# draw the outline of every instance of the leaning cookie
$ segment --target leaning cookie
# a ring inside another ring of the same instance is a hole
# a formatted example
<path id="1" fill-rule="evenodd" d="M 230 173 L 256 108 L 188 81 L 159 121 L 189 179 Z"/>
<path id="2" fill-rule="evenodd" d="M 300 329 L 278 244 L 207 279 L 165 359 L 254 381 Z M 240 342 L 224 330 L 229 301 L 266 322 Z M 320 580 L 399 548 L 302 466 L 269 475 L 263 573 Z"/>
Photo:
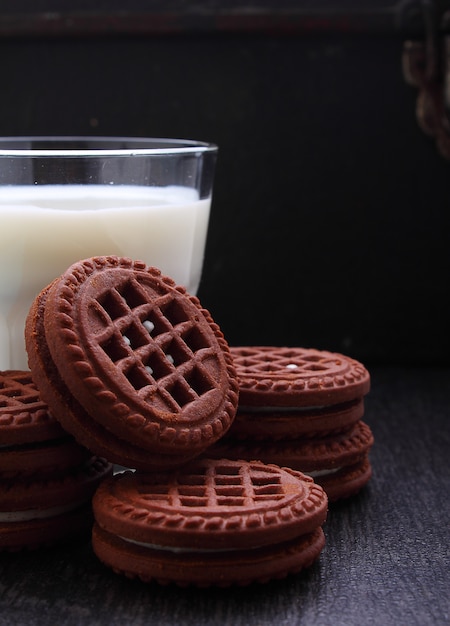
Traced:
<path id="1" fill-rule="evenodd" d="M 321 487 L 299 472 L 257 462 L 203 459 L 195 460 L 176 472 L 144 474 L 128 472 L 116 475 L 102 483 L 94 496 L 93 505 L 96 521 L 93 531 L 93 548 L 99 559 L 116 572 L 148 582 L 175 583 L 181 586 L 193 585 L 198 587 L 240 585 L 284 577 L 310 566 L 319 556 L 325 541 L 322 528 L 327 512 L 327 498 Z"/>
<path id="2" fill-rule="evenodd" d="M 17 480 L 0 479 L 0 551 L 16 551 L 24 549 L 34 549 L 59 543 L 81 535 L 90 533 L 93 521 L 91 498 L 101 481 L 112 474 L 112 466 L 103 459 L 94 456 L 82 464 L 52 477 L 42 476 L 31 479 Z"/>
<path id="3" fill-rule="evenodd" d="M 30 369 L 44 399 L 65 429 L 92 452 L 120 465 L 146 470 L 177 466 L 198 455 L 227 431 L 235 415 L 238 393 L 235 372 L 228 346 L 219 328 L 198 300 L 159 271 L 139 261 L 110 256 L 90 258 L 75 264 L 38 295 L 28 315 L 25 334 Z"/>

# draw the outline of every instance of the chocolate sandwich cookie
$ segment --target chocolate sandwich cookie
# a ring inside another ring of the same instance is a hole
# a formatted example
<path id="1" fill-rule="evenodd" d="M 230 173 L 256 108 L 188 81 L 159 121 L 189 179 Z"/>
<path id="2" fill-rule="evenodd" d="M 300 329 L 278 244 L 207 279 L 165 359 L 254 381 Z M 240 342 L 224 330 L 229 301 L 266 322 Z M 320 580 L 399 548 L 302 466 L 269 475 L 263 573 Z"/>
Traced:
<path id="1" fill-rule="evenodd" d="M 92 452 L 120 465 L 146 470 L 177 466 L 198 455 L 227 431 L 235 416 L 238 394 L 238 386 L 230 351 L 221 331 L 196 297 L 192 296 L 157 269 L 129 259 L 110 256 L 90 258 L 75 264 L 39 294 L 29 312 L 25 333 L 30 369 L 42 396 L 65 429 Z"/>
<path id="2" fill-rule="evenodd" d="M 93 521 L 91 500 L 94 492 L 102 480 L 112 474 L 112 466 L 103 459 L 93 457 L 82 464 L 53 476 L 37 477 L 30 479 L 16 480 L 0 479 L 0 551 L 15 551 L 23 549 L 33 549 L 43 546 L 52 545 L 91 531 Z"/>
<path id="3" fill-rule="evenodd" d="M 208 455 L 219 458 L 224 457 L 232 459 L 257 459 L 265 463 L 284 465 L 308 475 L 325 490 L 330 502 L 349 497 L 359 491 L 370 479 L 372 471 L 368 455 L 373 443 L 373 435 L 367 424 L 360 420 L 347 431 L 322 437 L 302 437 L 271 441 L 270 439 L 255 441 L 234 439 L 228 436 L 218 442 L 208 450 Z"/>
<path id="4" fill-rule="evenodd" d="M 343 404 L 363 397 L 370 391 L 370 374 L 360 362 L 342 354 L 309 348 L 260 346 L 258 347 L 230 347 L 239 380 L 240 406 L 263 407 L 317 407 Z M 341 426 L 345 427 L 347 423 L 343 422 Z"/>
<path id="5" fill-rule="evenodd" d="M 46 404 L 41 398 L 29 371 L 1 371 L 0 376 L 0 480 L 16 477 L 21 480 L 32 475 L 50 475 L 86 461 L 90 455 L 86 448 L 82 447 L 62 428 L 60 424 L 50 413 Z"/>
<path id="6" fill-rule="evenodd" d="M 364 399 L 361 397 L 349 402 L 336 405 L 308 407 L 296 407 L 291 409 L 287 407 L 246 407 L 238 408 L 235 420 L 232 426 L 232 433 L 235 438 L 256 440 L 269 438 L 273 440 L 288 438 L 303 437 L 325 436 L 347 430 L 359 421 L 364 415 Z"/>
<path id="7" fill-rule="evenodd" d="M 363 423 L 365 397 L 370 389 L 370 375 L 366 368 L 358 361 L 342 354 L 300 347 L 283 347 L 260 346 L 256 347 L 231 347 L 239 383 L 240 395 L 236 417 L 227 435 L 209 450 L 207 454 L 216 457 L 228 456 L 232 458 L 256 459 L 288 466 L 314 476 L 315 480 L 323 486 L 330 500 L 334 500 L 355 494 L 369 479 L 372 473 L 367 453 L 373 444 L 373 436 L 367 424 Z"/>
<path id="8" fill-rule="evenodd" d="M 200 458 L 176 471 L 150 474 L 128 472 L 117 474 L 100 485 L 93 499 L 95 522 L 93 530 L 93 549 L 101 561 L 118 573 L 139 578 L 144 582 L 175 583 L 182 586 L 241 585 L 281 578 L 311 565 L 324 547 L 324 535 L 321 527 L 325 520 L 327 511 L 327 498 L 323 490 L 309 478 L 296 471 L 262 463 Z"/>

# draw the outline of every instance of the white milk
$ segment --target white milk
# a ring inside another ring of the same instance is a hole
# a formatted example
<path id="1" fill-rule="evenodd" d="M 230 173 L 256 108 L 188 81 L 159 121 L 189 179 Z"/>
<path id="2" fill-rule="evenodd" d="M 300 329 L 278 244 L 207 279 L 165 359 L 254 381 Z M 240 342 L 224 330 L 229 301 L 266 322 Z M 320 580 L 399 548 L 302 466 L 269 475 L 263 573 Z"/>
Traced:
<path id="1" fill-rule="evenodd" d="M 0 188 L 0 369 L 28 369 L 24 343 L 24 324 L 30 306 L 39 291 L 76 261 L 93 256 L 104 255 L 126 256 L 155 266 L 194 294 L 199 287 L 211 200 L 199 200 L 197 190 L 181 187 L 159 188 L 105 185 L 67 185 L 13 186 Z"/>

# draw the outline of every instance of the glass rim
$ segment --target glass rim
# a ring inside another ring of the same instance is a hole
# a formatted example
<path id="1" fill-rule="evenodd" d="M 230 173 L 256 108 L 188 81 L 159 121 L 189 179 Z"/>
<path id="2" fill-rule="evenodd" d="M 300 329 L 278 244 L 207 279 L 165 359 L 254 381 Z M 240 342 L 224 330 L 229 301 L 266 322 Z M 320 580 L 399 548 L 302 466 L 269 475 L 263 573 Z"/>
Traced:
<path id="1" fill-rule="evenodd" d="M 92 158 L 132 156 L 164 156 L 218 152 L 217 144 L 194 140 L 151 137 L 107 136 L 18 136 L 0 137 L 0 157 L 25 157 L 29 158 L 44 157 L 83 157 Z M 58 148 L 57 144 L 70 143 L 68 142 L 105 144 L 105 147 L 67 148 Z M 44 148 L 16 147 L 22 142 L 24 146 L 34 142 L 47 143 L 53 147 Z M 112 148 L 107 146 L 114 143 L 134 144 L 133 147 Z M 10 143 L 14 148 L 4 147 Z"/>

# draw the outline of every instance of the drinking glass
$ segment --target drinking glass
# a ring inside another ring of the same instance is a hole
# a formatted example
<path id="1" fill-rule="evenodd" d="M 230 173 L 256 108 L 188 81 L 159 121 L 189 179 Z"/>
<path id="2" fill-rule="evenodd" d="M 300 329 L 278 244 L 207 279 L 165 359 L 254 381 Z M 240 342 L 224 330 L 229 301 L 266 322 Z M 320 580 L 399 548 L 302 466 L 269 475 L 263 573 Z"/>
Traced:
<path id="1" fill-rule="evenodd" d="M 211 203 L 217 146 L 202 142 L 176 139 L 99 137 L 7 137 L 0 140 L 0 369 L 27 369 L 24 336 L 24 324 L 30 306 L 39 291 L 76 261 L 99 255 L 126 256 L 157 267 L 194 295 L 197 291 L 201 276 Z"/>

